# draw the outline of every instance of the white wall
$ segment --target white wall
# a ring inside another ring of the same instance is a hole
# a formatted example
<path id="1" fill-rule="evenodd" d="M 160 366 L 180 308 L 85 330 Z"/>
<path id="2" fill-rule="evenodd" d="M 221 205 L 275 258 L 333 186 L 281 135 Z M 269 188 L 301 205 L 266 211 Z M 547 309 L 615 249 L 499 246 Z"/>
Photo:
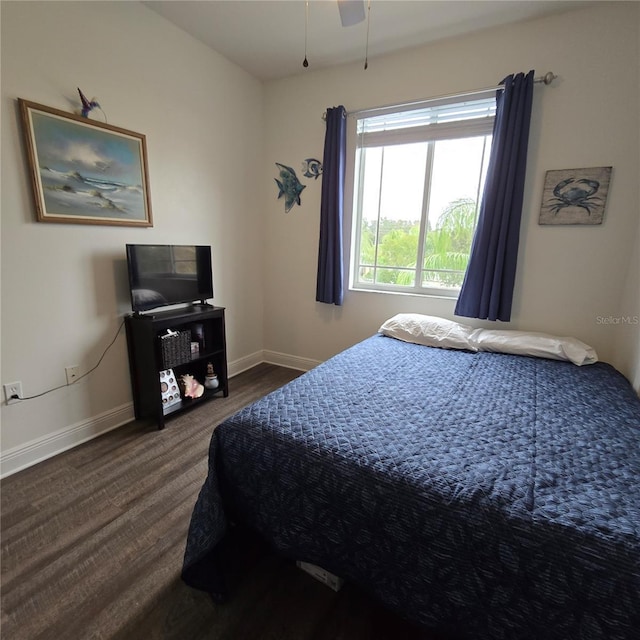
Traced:
<path id="1" fill-rule="evenodd" d="M 640 395 L 640 230 L 640 198 L 630 205 L 637 221 L 637 227 L 635 235 L 635 246 L 630 257 L 620 314 L 615 328 L 617 332 L 616 339 L 616 361 L 622 371 L 628 372 L 628 376 L 634 388 Z M 640 35 L 636 42 L 636 61 L 640 61 Z M 640 140 L 638 138 L 636 148 L 636 159 L 640 166 Z M 640 62 L 636 67 L 636 74 L 638 78 L 638 87 L 640 87 Z M 640 34 L 640 11 L 636 15 L 636 23 Z M 629 67 L 629 74 L 633 75 L 633 67 Z M 638 175 L 639 182 L 640 186 L 640 175 Z"/>
<path id="2" fill-rule="evenodd" d="M 621 371 L 626 372 L 635 390 L 640 394 L 640 286 L 638 282 L 640 271 L 640 215 L 638 215 L 638 229 L 636 235 L 635 248 L 629 261 L 629 265 L 620 313 L 612 318 L 602 318 L 601 322 L 611 323 L 610 327 L 616 332 L 615 341 L 615 360 Z"/>
<path id="3" fill-rule="evenodd" d="M 348 291 L 342 308 L 315 303 L 315 277 L 319 222 L 320 184 L 301 178 L 307 186 L 301 195 L 302 205 L 285 214 L 273 178 L 277 175 L 274 161 L 298 168 L 302 159 L 312 156 L 322 158 L 324 131 L 321 115 L 327 107 L 344 104 L 348 111 L 494 86 L 507 74 L 534 68 L 539 76 L 551 70 L 560 76 L 550 87 L 536 86 L 516 288 L 511 327 L 575 336 L 594 346 L 603 360 L 610 361 L 640 385 L 640 327 L 602 324 L 597 318 L 637 313 L 640 276 L 631 257 L 637 239 L 640 165 L 638 157 L 640 117 L 638 70 L 639 6 L 623 2 L 573 11 L 448 40 L 370 61 L 366 72 L 360 63 L 326 71 L 311 71 L 267 85 L 265 103 L 267 185 L 272 197 L 266 208 L 265 346 L 268 350 L 323 360 L 358 340 L 374 333 L 384 319 L 402 310 L 454 317 L 452 300 Z M 546 170 L 613 165 L 614 169 L 605 219 L 601 226 L 539 226 L 537 222 Z"/>
<path id="4" fill-rule="evenodd" d="M 228 307 L 228 352 L 232 362 L 262 351 L 263 301 L 258 275 L 263 261 L 261 198 L 253 183 L 263 173 L 262 84 L 141 4 L 132 2 L 2 2 L 2 219 L 2 382 L 22 381 L 24 395 L 34 395 L 65 383 L 64 366 L 80 364 L 81 373 L 94 365 L 115 334 L 124 315 L 130 311 L 124 250 L 125 243 L 199 243 L 213 246 L 215 304 Z M 70 111 L 78 106 L 77 86 L 88 96 L 97 96 L 111 124 L 146 134 L 154 225 L 151 229 L 36 223 L 16 105 L 18 97 Z M 133 417 L 124 329 L 98 369 L 79 384 L 18 405 L 2 406 L 3 473 Z"/>

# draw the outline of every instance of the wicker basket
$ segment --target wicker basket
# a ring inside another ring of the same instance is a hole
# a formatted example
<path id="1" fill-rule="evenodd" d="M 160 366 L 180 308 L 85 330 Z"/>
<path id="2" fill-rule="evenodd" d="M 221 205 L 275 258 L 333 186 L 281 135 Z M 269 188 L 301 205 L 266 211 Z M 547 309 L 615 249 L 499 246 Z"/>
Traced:
<path id="1" fill-rule="evenodd" d="M 191 361 L 191 335 L 189 331 L 177 331 L 160 337 L 162 358 L 163 360 L 164 369 L 169 369 L 187 362 Z"/>

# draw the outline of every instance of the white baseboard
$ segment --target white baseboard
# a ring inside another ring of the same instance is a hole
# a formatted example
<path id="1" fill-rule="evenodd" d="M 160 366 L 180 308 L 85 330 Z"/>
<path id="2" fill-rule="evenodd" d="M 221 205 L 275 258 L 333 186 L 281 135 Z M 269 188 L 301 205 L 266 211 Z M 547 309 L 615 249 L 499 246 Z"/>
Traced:
<path id="1" fill-rule="evenodd" d="M 130 402 L 57 431 L 0 453 L 0 478 L 6 477 L 36 464 L 114 429 L 135 419 L 133 407 L 134 403 Z M 230 378 L 263 362 L 300 370 L 307 371 L 319 364 L 319 361 L 293 356 L 272 351 L 258 351 L 248 356 L 228 363 L 228 374 Z"/>
<path id="2" fill-rule="evenodd" d="M 97 437 L 134 419 L 133 403 L 129 402 L 113 409 L 29 442 L 0 453 L 0 478 L 10 475 Z"/>
<path id="3" fill-rule="evenodd" d="M 231 378 L 255 366 L 264 362 L 263 351 L 257 351 L 252 354 L 228 363 L 228 376 Z"/>
<path id="4" fill-rule="evenodd" d="M 230 378 L 255 366 L 262 363 L 266 363 L 303 371 L 308 371 L 322 362 L 320 361 L 290 355 L 274 351 L 266 350 L 257 352 L 228 364 L 228 372 Z"/>
<path id="5" fill-rule="evenodd" d="M 265 350 L 263 353 L 263 362 L 274 364 L 285 367 L 305 371 L 309 371 L 321 363 L 321 361 L 285 354 L 273 351 Z"/>

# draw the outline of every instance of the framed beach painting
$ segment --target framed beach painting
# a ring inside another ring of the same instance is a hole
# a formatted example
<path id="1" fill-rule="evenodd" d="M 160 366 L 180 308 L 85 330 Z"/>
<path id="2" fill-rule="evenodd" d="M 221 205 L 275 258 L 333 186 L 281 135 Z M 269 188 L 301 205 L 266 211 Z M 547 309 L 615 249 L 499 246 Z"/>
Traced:
<path id="1" fill-rule="evenodd" d="M 151 227 L 152 223 L 145 135 L 28 101 L 19 99 L 20 108 L 38 221 L 48 222 Z"/>

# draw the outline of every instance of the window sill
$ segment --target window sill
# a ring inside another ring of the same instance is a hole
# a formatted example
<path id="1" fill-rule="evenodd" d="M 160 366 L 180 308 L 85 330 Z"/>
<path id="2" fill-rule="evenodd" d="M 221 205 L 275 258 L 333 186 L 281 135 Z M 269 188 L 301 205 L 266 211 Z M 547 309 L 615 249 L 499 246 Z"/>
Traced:
<path id="1" fill-rule="evenodd" d="M 413 289 L 405 291 L 401 291 L 394 289 L 387 289 L 375 287 L 366 287 L 351 285 L 349 291 L 361 293 L 367 293 L 391 295 L 418 297 L 422 298 L 426 297 L 446 300 L 457 301 L 460 291 L 459 289 L 447 291 L 449 290 L 440 291 L 436 289 L 426 290 L 417 290 Z"/>

